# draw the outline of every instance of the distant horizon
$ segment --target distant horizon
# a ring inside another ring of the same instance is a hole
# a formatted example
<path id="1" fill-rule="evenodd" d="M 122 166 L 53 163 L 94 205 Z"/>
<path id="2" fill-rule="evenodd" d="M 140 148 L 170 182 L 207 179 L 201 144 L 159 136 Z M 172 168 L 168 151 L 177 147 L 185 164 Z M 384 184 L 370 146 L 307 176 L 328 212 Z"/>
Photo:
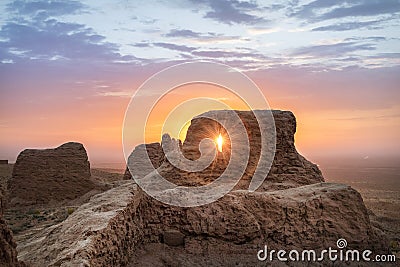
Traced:
<path id="1" fill-rule="evenodd" d="M 380 166 L 381 162 L 392 158 L 391 166 L 400 163 L 400 153 L 379 153 L 375 154 L 367 153 L 363 153 L 359 151 L 350 151 L 352 152 L 334 150 L 332 151 L 327 150 L 323 151 L 314 151 L 303 147 L 301 143 L 297 140 L 297 135 L 299 135 L 299 129 L 297 129 L 295 135 L 295 145 L 299 153 L 312 160 L 321 161 L 325 163 L 330 160 L 337 161 L 352 162 L 356 161 L 365 163 L 374 161 L 376 166 Z M 11 164 L 15 162 L 19 153 L 26 149 L 48 149 L 55 148 L 69 142 L 77 142 L 83 144 L 88 154 L 89 160 L 92 164 L 98 165 L 107 164 L 125 164 L 125 161 L 122 146 L 122 140 L 120 145 L 120 153 L 115 153 L 116 149 L 113 149 L 113 156 L 103 157 L 91 152 L 93 145 L 91 144 L 90 148 L 82 141 L 70 139 L 70 140 L 62 141 L 58 143 L 43 143 L 39 145 L 34 145 L 25 147 L 13 155 L 6 157 L 2 155 L 2 151 L 0 151 L 0 159 L 8 160 Z M 161 142 L 161 135 L 159 138 L 155 137 L 151 141 L 145 143 Z M 285 109 L 271 108 L 271 110 L 283 110 Z M 297 116 L 296 118 L 298 128 L 299 122 Z M 203 112 L 199 112 L 196 116 L 201 114 Z M 144 144 L 139 142 L 136 145 Z M 212 109 L 205 112 L 215 110 Z M 183 142 L 185 140 L 179 139 Z M 121 126 L 121 132 L 122 130 L 122 124 Z M 134 147 L 132 147 L 133 152 Z"/>
<path id="2" fill-rule="evenodd" d="M 344 165 L 348 164 L 352 165 L 356 163 L 361 165 L 365 165 L 372 164 L 372 166 L 380 166 L 382 167 L 387 166 L 389 167 L 398 166 L 400 162 L 400 154 L 384 154 L 372 155 L 350 154 L 346 153 L 340 154 L 336 153 L 332 154 L 328 153 L 314 155 L 310 153 L 303 153 L 303 151 L 299 150 L 298 145 L 295 140 L 295 145 L 299 153 L 309 159 L 314 163 L 319 164 L 323 162 L 325 164 L 329 163 L 334 166 L 337 165 Z M 26 147 L 21 150 L 12 157 L 0 157 L 0 160 L 8 160 L 9 164 L 14 164 L 18 156 L 23 150 L 28 149 L 50 149 L 55 148 L 69 142 L 75 142 L 82 143 L 88 153 L 88 157 L 91 164 L 97 166 L 111 164 L 121 164 L 125 165 L 126 163 L 123 157 L 123 153 L 122 148 L 119 157 L 115 156 L 111 157 L 107 159 L 105 158 L 92 160 L 91 153 L 89 149 L 85 145 L 85 143 L 83 143 L 78 140 L 70 140 L 54 145 L 34 146 Z"/>

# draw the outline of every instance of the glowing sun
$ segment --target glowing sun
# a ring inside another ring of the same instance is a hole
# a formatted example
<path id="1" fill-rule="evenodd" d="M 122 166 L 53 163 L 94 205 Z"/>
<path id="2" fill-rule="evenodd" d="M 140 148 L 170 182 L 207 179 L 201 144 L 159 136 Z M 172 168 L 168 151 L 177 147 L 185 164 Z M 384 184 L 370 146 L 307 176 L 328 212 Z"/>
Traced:
<path id="1" fill-rule="evenodd" d="M 216 142 L 217 146 L 219 152 L 222 152 L 223 138 L 221 134 L 218 134 L 220 135 L 216 138 Z"/>

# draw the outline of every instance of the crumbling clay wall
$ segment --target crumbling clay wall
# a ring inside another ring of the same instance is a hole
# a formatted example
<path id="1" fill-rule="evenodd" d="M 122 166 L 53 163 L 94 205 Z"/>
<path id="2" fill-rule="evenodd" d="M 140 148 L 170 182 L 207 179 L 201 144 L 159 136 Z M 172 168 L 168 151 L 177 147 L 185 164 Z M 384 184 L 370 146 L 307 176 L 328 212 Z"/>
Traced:
<path id="1" fill-rule="evenodd" d="M 12 176 L 8 184 L 10 200 L 10 205 L 14 206 L 32 204 L 46 204 L 55 201 L 71 200 L 83 195 L 93 189 L 95 185 L 91 180 L 90 166 L 85 148 L 82 144 L 78 143 L 70 142 L 53 149 L 26 149 L 19 154 L 15 163 Z"/>

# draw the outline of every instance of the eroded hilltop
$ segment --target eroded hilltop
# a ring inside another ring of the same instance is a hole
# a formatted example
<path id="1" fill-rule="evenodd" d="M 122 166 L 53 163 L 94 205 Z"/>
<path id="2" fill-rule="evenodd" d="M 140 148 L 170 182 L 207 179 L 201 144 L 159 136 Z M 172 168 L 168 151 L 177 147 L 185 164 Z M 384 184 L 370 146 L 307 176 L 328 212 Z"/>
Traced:
<path id="1" fill-rule="evenodd" d="M 359 193 L 346 185 L 326 183 L 318 167 L 301 156 L 296 150 L 294 143 L 296 120 L 291 112 L 273 111 L 276 133 L 276 153 L 268 177 L 255 193 L 246 190 L 255 168 L 254 164 L 260 156 L 259 131 L 253 112 L 237 112 L 246 128 L 250 143 L 250 161 L 242 178 L 233 191 L 213 203 L 193 208 L 183 208 L 164 204 L 147 195 L 130 179 L 119 186 L 92 197 L 89 202 L 81 206 L 64 221 L 39 232 L 23 244 L 18 244 L 19 258 L 35 266 L 68 266 L 72 265 L 97 266 L 248 266 L 266 265 L 257 259 L 257 251 L 265 245 L 273 249 L 324 249 L 335 246 L 339 237 L 347 240 L 349 249 L 369 249 L 376 253 L 387 252 L 388 244 L 383 235 L 371 225 L 367 210 Z M 199 173 L 188 173 L 175 168 L 166 160 L 160 143 L 137 146 L 129 160 L 139 167 L 143 159 L 135 156 L 139 150 L 148 149 L 153 166 L 170 180 L 189 185 L 201 185 L 211 181 L 225 169 L 223 161 L 218 168 L 208 168 Z M 216 125 L 200 116 L 192 119 L 186 139 L 181 146 L 183 154 L 190 159 L 198 157 L 198 144 Z M 224 116 L 222 111 L 213 111 L 219 116 Z M 126 173 L 125 178 L 129 178 L 130 174 Z"/>

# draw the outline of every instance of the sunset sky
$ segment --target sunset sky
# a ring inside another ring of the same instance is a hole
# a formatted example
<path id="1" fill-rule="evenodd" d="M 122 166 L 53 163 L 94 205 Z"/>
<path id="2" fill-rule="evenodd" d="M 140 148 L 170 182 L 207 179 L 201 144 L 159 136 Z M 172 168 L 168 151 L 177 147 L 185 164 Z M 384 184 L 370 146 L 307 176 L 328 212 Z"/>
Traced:
<path id="1" fill-rule="evenodd" d="M 337 157 L 352 156 L 361 158 L 400 155 L 400 0 L 276 1 L 179 0 L 175 1 L 0 1 L 0 159 L 15 160 L 19 152 L 25 148 L 43 148 L 57 146 L 68 141 L 82 142 L 88 151 L 91 162 L 123 162 L 121 139 L 124 114 L 131 97 L 140 85 L 154 74 L 173 64 L 205 60 L 227 64 L 245 73 L 258 85 L 273 109 L 291 110 L 297 117 L 296 143 L 299 151 L 311 159 L 329 155 Z M 198 89 L 193 87 L 191 92 L 195 95 Z"/>

